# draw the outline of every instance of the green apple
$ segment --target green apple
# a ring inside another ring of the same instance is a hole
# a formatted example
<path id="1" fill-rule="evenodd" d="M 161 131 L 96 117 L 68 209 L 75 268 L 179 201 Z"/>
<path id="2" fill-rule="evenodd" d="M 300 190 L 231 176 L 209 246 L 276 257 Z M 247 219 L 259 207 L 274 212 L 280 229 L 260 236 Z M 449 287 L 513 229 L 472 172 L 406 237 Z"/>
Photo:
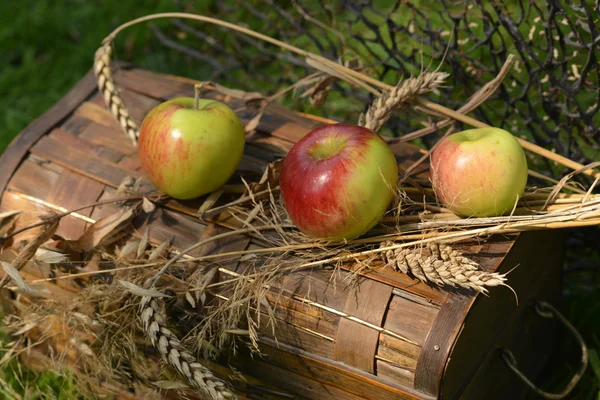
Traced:
<path id="1" fill-rule="evenodd" d="M 225 184 L 236 170 L 242 158 L 245 142 L 244 126 L 234 111 L 225 104 L 215 100 L 180 97 L 163 102 L 151 110 L 145 117 L 140 128 L 138 153 L 143 171 L 158 190 L 174 198 L 181 199 L 192 199 L 211 192 Z"/>
<path id="2" fill-rule="evenodd" d="M 517 200 L 522 196 L 527 182 L 528 168 L 524 150 L 512 134 L 502 129 L 491 127 L 467 130 L 450 135 L 440 141 L 432 153 L 430 167 L 432 185 L 437 197 L 448 209 L 461 216 L 487 217 L 501 215 L 512 210 Z"/>

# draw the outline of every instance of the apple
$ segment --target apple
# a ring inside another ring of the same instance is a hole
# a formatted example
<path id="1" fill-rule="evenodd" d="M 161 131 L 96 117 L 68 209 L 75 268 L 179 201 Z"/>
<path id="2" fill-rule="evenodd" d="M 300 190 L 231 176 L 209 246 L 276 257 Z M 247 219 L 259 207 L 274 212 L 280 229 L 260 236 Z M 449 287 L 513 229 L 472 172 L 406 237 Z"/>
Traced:
<path id="1" fill-rule="evenodd" d="M 138 145 L 138 153 L 142 168 L 150 181 L 162 192 L 176 199 L 192 199 L 211 192 L 225 184 L 236 170 L 243 155 L 245 140 L 244 126 L 234 111 L 225 104 L 215 100 L 183 97 L 179 97 L 164 102 L 155 107 L 146 115 L 141 124 Z"/>
<path id="2" fill-rule="evenodd" d="M 488 217 L 501 215 L 512 210 L 517 200 L 522 196 L 527 182 L 528 168 L 524 150 L 512 134 L 502 129 L 490 127 L 490 128 L 471 129 L 449 135 L 441 140 L 433 151 L 430 163 L 431 180 L 434 192 L 444 206 L 460 216 Z"/>
<path id="3" fill-rule="evenodd" d="M 334 124 L 319 127 L 310 132 L 293 146 L 284 159 L 280 173 L 280 188 L 285 208 L 290 218 L 300 231 L 311 237 L 338 240 L 355 238 L 365 233 L 378 223 L 394 196 L 398 178 L 398 169 L 395 156 L 381 137 L 367 128 L 346 124 Z"/>

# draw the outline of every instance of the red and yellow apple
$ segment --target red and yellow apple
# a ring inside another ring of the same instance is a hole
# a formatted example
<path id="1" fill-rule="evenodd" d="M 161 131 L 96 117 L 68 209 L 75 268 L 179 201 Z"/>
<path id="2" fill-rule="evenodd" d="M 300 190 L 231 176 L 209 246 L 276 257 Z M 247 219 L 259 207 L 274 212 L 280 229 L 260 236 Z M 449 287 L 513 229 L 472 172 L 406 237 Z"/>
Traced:
<path id="1" fill-rule="evenodd" d="M 379 222 L 394 196 L 398 178 L 398 169 L 395 157 L 383 139 L 367 128 L 346 124 L 333 124 L 319 127 L 309 133 L 294 145 L 284 159 L 280 173 L 280 187 L 284 204 L 290 218 L 300 231 L 311 237 L 322 238 L 333 240 L 350 239 L 364 234 Z"/>
<path id="2" fill-rule="evenodd" d="M 523 193 L 527 182 L 528 168 L 524 150 L 512 134 L 502 129 L 491 127 L 467 130 L 450 135 L 442 139 L 433 151 L 430 164 L 431 180 L 435 194 L 444 206 L 460 216 L 487 217 L 501 215 L 512 210 L 516 202 Z"/>
<path id="3" fill-rule="evenodd" d="M 194 105 L 195 98 L 180 97 L 163 102 L 151 110 L 145 117 L 140 128 L 138 153 L 143 171 L 156 188 L 169 196 L 179 199 L 188 199 L 195 198 L 213 191 L 224 185 L 236 170 L 243 155 L 245 140 L 244 127 L 235 112 L 225 104 L 215 100 L 201 99 Z"/>

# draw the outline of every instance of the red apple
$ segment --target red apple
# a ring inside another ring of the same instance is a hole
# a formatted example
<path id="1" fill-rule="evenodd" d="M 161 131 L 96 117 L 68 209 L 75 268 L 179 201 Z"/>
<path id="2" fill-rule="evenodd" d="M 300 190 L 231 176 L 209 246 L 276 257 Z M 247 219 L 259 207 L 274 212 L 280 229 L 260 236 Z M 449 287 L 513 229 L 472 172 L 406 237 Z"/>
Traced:
<path id="1" fill-rule="evenodd" d="M 501 215 L 512 210 L 515 203 L 523 193 L 526 185 L 528 168 L 524 150 L 510 132 L 496 128 L 482 128 L 462 131 L 448 136 L 440 141 L 431 156 L 431 182 L 437 198 L 449 209 L 460 216 L 488 217 Z"/>
<path id="2" fill-rule="evenodd" d="M 309 236 L 334 240 L 355 238 L 365 233 L 380 221 L 394 195 L 398 177 L 397 163 L 394 155 L 382 138 L 367 128 L 345 124 L 324 125 L 312 131 L 295 144 L 284 159 L 280 175 L 280 187 L 284 204 L 289 216 L 299 230 Z"/>
<path id="3" fill-rule="evenodd" d="M 235 112 L 225 104 L 215 100 L 198 99 L 198 105 L 194 104 L 195 99 L 182 97 L 166 101 L 152 109 L 145 117 L 140 128 L 138 153 L 143 171 L 154 185 L 164 193 L 178 199 L 188 199 L 195 198 L 213 191 L 225 184 L 235 171 L 242 157 L 245 143 L 244 127 Z"/>

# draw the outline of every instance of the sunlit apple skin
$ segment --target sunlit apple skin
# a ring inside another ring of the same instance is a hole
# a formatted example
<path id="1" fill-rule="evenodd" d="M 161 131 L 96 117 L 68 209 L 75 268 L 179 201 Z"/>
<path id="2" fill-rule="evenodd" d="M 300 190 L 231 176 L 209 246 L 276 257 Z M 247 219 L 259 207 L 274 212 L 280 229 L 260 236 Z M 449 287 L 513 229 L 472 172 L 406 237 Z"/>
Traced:
<path id="1" fill-rule="evenodd" d="M 164 102 L 152 109 L 145 117 L 140 128 L 138 152 L 142 168 L 149 179 L 161 192 L 178 199 L 192 199 L 213 191 L 224 185 L 236 170 L 243 155 L 245 140 L 244 128 L 236 113 L 223 103 L 208 99 L 199 99 L 199 109 L 194 109 L 194 99 L 182 97 Z"/>
<path id="2" fill-rule="evenodd" d="M 486 217 L 502 215 L 512 210 L 517 200 L 523 193 L 527 182 L 528 168 L 524 150 L 511 133 L 497 128 L 481 128 L 463 131 L 448 136 L 441 140 L 431 156 L 431 179 L 433 188 L 437 197 L 448 209 L 461 216 Z"/>
<path id="3" fill-rule="evenodd" d="M 365 233 L 379 221 L 393 198 L 398 178 L 398 169 L 395 157 L 385 142 L 379 136 L 368 129 L 354 125 L 342 124 L 320 126 L 312 131 L 295 144 L 284 159 L 280 175 L 280 187 L 284 204 L 289 216 L 299 230 L 308 236 L 333 240 L 349 239 L 357 237 Z"/>

